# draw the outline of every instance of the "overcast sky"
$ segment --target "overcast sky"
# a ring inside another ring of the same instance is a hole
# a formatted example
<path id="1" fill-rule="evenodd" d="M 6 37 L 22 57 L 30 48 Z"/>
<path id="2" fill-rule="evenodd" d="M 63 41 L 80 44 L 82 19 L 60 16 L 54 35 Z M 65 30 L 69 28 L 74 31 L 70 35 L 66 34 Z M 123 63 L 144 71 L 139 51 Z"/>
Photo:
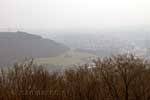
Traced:
<path id="1" fill-rule="evenodd" d="M 123 28 L 142 27 L 146 28 L 150 27 L 150 0 L 0 0 L 0 27 L 1 29 L 10 28 L 19 29 L 17 28 L 30 29 L 41 29 L 60 30 L 91 30 L 95 30 L 113 28 Z"/>

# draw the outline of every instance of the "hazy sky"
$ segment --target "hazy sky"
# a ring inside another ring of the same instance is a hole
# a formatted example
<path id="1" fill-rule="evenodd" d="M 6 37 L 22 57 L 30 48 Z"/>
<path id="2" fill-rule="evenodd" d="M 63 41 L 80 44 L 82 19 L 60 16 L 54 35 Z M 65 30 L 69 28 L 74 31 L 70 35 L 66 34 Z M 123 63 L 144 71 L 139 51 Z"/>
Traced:
<path id="1" fill-rule="evenodd" d="M 85 30 L 97 30 L 105 28 L 122 28 L 127 27 L 125 28 L 132 27 L 150 27 L 150 0 L 0 0 L 0 27 L 1 29 L 6 28 L 11 28 L 38 29 L 42 29 L 63 30 L 80 30 L 78 29 Z"/>

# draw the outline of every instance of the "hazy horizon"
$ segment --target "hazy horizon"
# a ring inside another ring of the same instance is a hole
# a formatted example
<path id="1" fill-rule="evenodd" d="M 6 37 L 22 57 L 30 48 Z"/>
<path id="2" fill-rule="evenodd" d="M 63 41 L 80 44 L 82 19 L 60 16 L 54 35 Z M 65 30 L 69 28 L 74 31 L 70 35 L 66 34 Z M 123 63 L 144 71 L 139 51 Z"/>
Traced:
<path id="1" fill-rule="evenodd" d="M 1 8 L 0 11 L 0 29 L 17 30 L 29 30 L 27 29 L 34 30 L 42 30 L 63 31 L 67 30 L 74 31 L 93 31 L 98 32 L 102 30 L 109 30 L 114 29 L 118 30 L 127 29 L 136 29 L 140 28 L 146 30 L 149 28 L 150 24 L 150 5 L 149 7 L 150 1 L 148 0 L 95 0 L 12 0 L 14 1 L 6 0 L 1 0 L 0 3 Z"/>
<path id="2" fill-rule="evenodd" d="M 0 32 L 15 32 L 20 31 L 25 32 L 29 34 L 32 34 L 42 36 L 44 38 L 53 39 L 51 40 L 56 40 L 56 42 L 59 38 L 63 39 L 64 38 L 65 40 L 66 36 L 69 36 L 74 37 L 72 36 L 90 37 L 92 34 L 95 38 L 96 36 L 100 38 L 100 36 L 104 35 L 110 37 L 116 37 L 121 39 L 125 39 L 129 40 L 134 39 L 149 39 L 150 35 L 150 30 L 148 28 L 144 28 L 140 27 L 138 28 L 129 29 L 131 28 L 126 29 L 128 28 L 120 29 L 103 29 L 102 31 L 102 29 L 98 31 L 94 30 L 85 30 L 87 31 L 83 30 L 56 30 L 40 29 L 0 29 Z"/>

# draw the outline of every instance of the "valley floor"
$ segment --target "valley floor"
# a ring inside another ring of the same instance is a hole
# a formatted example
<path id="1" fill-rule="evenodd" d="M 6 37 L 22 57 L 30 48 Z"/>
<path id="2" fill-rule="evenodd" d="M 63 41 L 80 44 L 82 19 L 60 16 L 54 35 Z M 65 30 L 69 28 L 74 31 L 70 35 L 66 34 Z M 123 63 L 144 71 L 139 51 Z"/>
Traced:
<path id="1" fill-rule="evenodd" d="M 72 49 L 74 48 L 70 49 L 70 51 L 67 51 L 69 52 L 63 54 L 59 56 L 46 58 L 39 58 L 35 59 L 35 60 L 34 62 L 38 64 L 44 64 L 48 65 L 49 64 L 56 65 L 67 66 L 79 64 L 83 64 L 86 63 L 91 60 L 95 58 L 96 58 L 98 57 L 92 54 L 86 53 L 85 53 L 77 51 L 75 50 L 77 49 Z"/>

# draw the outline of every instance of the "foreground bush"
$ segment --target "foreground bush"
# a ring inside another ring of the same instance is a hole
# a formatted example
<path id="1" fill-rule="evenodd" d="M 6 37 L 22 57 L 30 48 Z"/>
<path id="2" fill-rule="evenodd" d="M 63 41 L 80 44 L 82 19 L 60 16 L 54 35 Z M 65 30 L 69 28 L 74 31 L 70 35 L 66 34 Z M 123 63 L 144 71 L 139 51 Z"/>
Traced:
<path id="1" fill-rule="evenodd" d="M 8 70 L 1 69 L 0 78 L 0 100 L 150 100 L 150 62 L 136 57 L 132 55 L 119 55 L 108 58 L 94 60 L 95 66 L 90 68 L 89 65 L 84 65 L 77 68 L 65 70 L 64 72 L 54 72 L 52 73 L 45 70 L 41 67 L 33 65 L 33 60 L 29 63 L 21 64 L 14 64 L 13 68 L 8 68 Z"/>

